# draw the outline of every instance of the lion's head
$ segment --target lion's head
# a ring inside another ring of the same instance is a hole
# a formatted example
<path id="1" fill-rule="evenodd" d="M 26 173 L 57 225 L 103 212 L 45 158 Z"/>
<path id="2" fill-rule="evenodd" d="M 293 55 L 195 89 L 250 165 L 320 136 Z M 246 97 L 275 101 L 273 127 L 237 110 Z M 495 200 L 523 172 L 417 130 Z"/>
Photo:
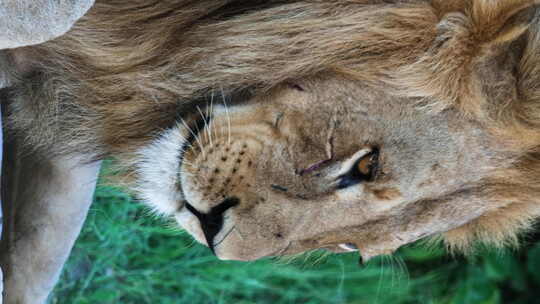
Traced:
<path id="1" fill-rule="evenodd" d="M 212 96 L 157 139 L 139 151 L 140 194 L 157 210 L 174 216 L 180 225 L 222 259 L 252 260 L 267 256 L 292 254 L 323 247 L 338 252 L 359 249 L 363 259 L 392 252 L 400 246 L 425 237 L 445 233 L 447 243 L 465 250 L 473 239 L 500 244 L 513 240 L 517 232 L 528 226 L 538 211 L 536 200 L 531 200 L 534 184 L 526 175 L 535 171 L 532 164 L 528 173 L 523 170 L 535 153 L 525 155 L 522 141 L 514 150 L 500 128 L 504 117 L 493 123 L 493 109 L 477 103 L 503 103 L 515 97 L 513 91 L 519 85 L 516 73 L 523 55 L 523 41 L 516 43 L 525 31 L 522 19 L 531 20 L 531 12 L 523 13 L 524 4 L 514 10 L 527 17 L 506 16 L 507 20 L 483 42 L 484 46 L 466 58 L 466 44 L 456 31 L 461 27 L 474 31 L 474 24 L 466 25 L 467 13 L 450 12 L 437 24 L 435 43 L 417 63 L 397 68 L 404 78 L 384 78 L 382 86 L 375 74 L 339 69 L 285 82 L 262 94 L 224 101 Z M 453 52 L 462 48 L 464 58 L 450 58 L 450 48 Z M 529 195 L 517 195 L 518 191 L 527 191 Z M 444 102 L 456 102 L 454 107 Z M 447 83 L 438 83 L 446 77 Z"/>
<path id="2" fill-rule="evenodd" d="M 173 217 L 200 242 L 208 245 L 221 259 L 251 260 L 270 255 L 284 255 L 317 248 L 328 248 L 335 251 L 359 249 L 365 259 L 424 237 L 442 234 L 449 245 L 464 250 L 476 239 L 499 245 L 510 243 L 540 215 L 540 127 L 539 88 L 540 14 L 533 0 L 491 1 L 436 0 L 428 1 L 255 1 L 249 6 L 241 1 L 181 1 L 173 2 L 133 0 L 128 4 L 121 1 L 101 1 L 67 36 L 35 48 L 41 72 L 20 91 L 34 93 L 13 97 L 11 123 L 37 145 L 98 155 L 120 155 L 138 180 L 136 190 L 156 211 Z M 55 100 L 42 108 L 30 105 Z"/>
<path id="3" fill-rule="evenodd" d="M 398 98 L 343 76 L 331 74 L 276 88 L 263 96 L 227 102 L 213 100 L 139 152 L 142 157 L 139 173 L 143 179 L 139 190 L 147 200 L 160 211 L 174 215 L 178 223 L 202 243 L 207 245 L 222 259 L 251 260 L 267 256 L 290 254 L 317 248 L 345 251 L 358 248 L 365 259 L 378 254 L 389 253 L 400 246 L 426 236 L 447 231 L 463 225 L 502 205 L 489 199 L 490 178 L 499 170 L 513 166 L 517 156 L 508 153 L 475 122 L 451 110 L 433 113 L 404 98 Z"/>

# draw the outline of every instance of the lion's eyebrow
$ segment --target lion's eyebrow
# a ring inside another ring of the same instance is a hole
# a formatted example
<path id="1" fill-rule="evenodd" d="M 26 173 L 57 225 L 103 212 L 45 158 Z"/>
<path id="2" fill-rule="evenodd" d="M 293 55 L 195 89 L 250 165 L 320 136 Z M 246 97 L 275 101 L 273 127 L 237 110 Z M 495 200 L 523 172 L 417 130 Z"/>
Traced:
<path id="1" fill-rule="evenodd" d="M 336 130 L 338 123 L 337 116 L 333 115 L 330 122 L 330 127 L 328 132 L 325 150 L 327 158 L 323 160 L 317 162 L 311 165 L 304 169 L 296 171 L 299 176 L 313 172 L 317 170 L 334 159 L 334 143 L 333 145 L 334 138 L 334 134 Z"/>
<path id="2" fill-rule="evenodd" d="M 339 123 L 337 113 L 334 113 L 334 114 L 331 119 L 330 124 L 329 130 L 327 136 L 326 147 L 326 151 L 328 160 L 332 160 L 334 157 L 334 143 L 333 145 L 334 138 L 334 134 L 336 130 Z"/>
<path id="3" fill-rule="evenodd" d="M 298 175 L 302 176 L 309 173 L 313 172 L 319 169 L 324 165 L 333 160 L 331 158 L 329 159 L 322 160 L 310 166 L 305 169 L 299 170 L 297 172 Z"/>

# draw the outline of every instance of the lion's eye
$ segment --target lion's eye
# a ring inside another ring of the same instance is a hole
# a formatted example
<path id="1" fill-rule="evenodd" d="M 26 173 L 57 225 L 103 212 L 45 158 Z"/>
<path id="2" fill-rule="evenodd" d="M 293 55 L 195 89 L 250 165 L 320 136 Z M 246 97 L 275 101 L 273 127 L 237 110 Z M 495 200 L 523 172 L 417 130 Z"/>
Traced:
<path id="1" fill-rule="evenodd" d="M 355 168 L 354 169 L 358 175 L 365 177 L 371 177 L 374 169 L 377 163 L 377 159 L 378 153 L 375 151 L 368 154 L 362 158 L 358 160 L 355 164 Z"/>
<path id="2" fill-rule="evenodd" d="M 368 153 L 367 153 L 357 160 L 356 160 L 354 164 L 349 171 L 341 176 L 338 184 L 338 188 L 341 189 L 363 182 L 369 182 L 374 180 L 378 166 L 379 162 L 379 151 L 375 149 Z"/>

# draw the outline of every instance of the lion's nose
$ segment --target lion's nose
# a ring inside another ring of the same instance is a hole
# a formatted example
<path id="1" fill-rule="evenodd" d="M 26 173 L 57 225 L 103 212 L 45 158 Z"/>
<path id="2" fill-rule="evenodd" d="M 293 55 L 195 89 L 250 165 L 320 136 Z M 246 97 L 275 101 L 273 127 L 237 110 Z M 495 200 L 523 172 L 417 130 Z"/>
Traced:
<path id="1" fill-rule="evenodd" d="M 199 220 L 200 224 L 209 248 L 215 255 L 214 244 L 214 240 L 215 236 L 219 233 L 222 228 L 223 224 L 223 214 L 229 209 L 239 204 L 240 200 L 235 197 L 228 197 L 219 204 L 211 209 L 207 214 L 200 212 L 187 202 L 185 205 L 188 211 L 195 215 Z"/>

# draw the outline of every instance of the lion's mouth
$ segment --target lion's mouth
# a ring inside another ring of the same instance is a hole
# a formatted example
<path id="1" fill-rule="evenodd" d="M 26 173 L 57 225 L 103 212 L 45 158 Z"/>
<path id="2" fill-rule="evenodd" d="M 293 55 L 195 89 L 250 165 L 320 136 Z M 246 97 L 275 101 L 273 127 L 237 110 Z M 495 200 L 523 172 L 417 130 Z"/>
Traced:
<path id="1" fill-rule="evenodd" d="M 226 199 L 221 203 L 213 208 L 207 213 L 203 213 L 198 210 L 186 201 L 184 204 L 189 212 L 196 216 L 199 221 L 202 230 L 208 246 L 214 255 L 215 253 L 215 244 L 214 239 L 218 233 L 222 230 L 224 222 L 224 213 L 229 209 L 239 204 L 239 199 L 235 197 L 231 197 Z"/>

